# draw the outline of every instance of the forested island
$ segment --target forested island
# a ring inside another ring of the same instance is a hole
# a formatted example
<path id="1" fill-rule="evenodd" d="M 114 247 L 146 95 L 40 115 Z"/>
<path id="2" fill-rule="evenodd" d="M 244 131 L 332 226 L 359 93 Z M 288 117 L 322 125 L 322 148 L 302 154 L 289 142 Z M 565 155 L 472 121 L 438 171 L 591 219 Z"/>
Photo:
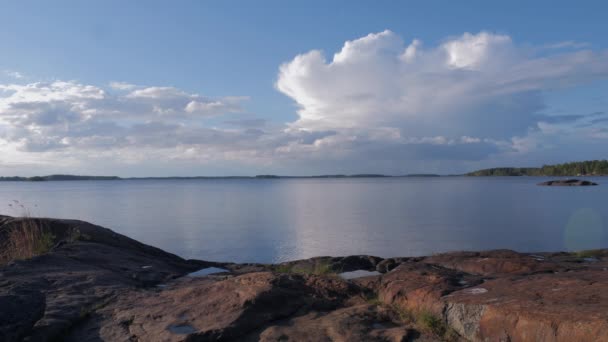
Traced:
<path id="1" fill-rule="evenodd" d="M 551 165 L 544 165 L 541 167 L 527 167 L 521 168 L 509 167 L 493 168 L 474 171 L 466 174 L 466 176 L 603 176 L 608 175 L 608 160 L 593 160 L 589 161 L 574 162 Z"/>

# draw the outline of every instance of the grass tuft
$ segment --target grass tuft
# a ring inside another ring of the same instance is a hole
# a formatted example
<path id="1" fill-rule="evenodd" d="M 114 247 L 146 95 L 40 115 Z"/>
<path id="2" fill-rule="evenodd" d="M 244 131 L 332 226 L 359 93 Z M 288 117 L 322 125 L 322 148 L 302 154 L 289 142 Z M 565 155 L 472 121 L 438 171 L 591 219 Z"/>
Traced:
<path id="1" fill-rule="evenodd" d="M 419 325 L 426 330 L 438 336 L 443 336 L 446 331 L 446 326 L 443 321 L 443 320 L 429 312 L 423 311 L 417 315 L 416 320 Z"/>
<path id="2" fill-rule="evenodd" d="M 397 314 L 400 322 L 407 325 L 412 324 L 419 330 L 424 331 L 437 337 L 442 341 L 452 342 L 461 340 L 459 334 L 452 328 L 441 318 L 428 311 L 415 311 L 396 305 L 392 305 L 391 307 Z"/>
<path id="3" fill-rule="evenodd" d="M 458 333 L 452 328 L 441 318 L 427 311 L 420 311 L 415 317 L 416 324 L 423 330 L 425 330 L 434 335 L 438 337 L 443 341 L 458 341 L 459 337 Z"/>
<path id="4" fill-rule="evenodd" d="M 47 253 L 52 249 L 55 243 L 55 236 L 49 231 L 47 226 L 39 220 L 30 217 L 26 215 L 12 224 L 10 228 L 7 228 L 6 237 L 0 256 L 0 264 L 5 264 L 15 260 L 27 259 Z"/>

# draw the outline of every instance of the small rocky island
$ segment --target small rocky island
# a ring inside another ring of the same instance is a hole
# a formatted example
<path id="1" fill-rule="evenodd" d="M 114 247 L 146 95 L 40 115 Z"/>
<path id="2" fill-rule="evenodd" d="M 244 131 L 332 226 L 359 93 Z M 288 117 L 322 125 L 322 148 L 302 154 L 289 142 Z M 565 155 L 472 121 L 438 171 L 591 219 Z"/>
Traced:
<path id="1" fill-rule="evenodd" d="M 297 341 L 601 341 L 608 337 L 608 249 L 574 253 L 519 253 L 508 250 L 445 253 L 426 257 L 381 258 L 372 256 L 321 257 L 278 264 L 241 264 L 183 259 L 86 221 L 0 217 L 0 242 L 4 251 L 10 250 L 10 237 L 24 229 L 39 226 L 51 240 L 53 246 L 39 255 L 25 259 L 6 261 L 0 268 L 0 341 Z"/>
<path id="2" fill-rule="evenodd" d="M 553 180 L 540 183 L 536 185 L 543 186 L 594 186 L 599 185 L 596 183 L 591 181 L 574 179 L 568 179 L 564 180 Z"/>

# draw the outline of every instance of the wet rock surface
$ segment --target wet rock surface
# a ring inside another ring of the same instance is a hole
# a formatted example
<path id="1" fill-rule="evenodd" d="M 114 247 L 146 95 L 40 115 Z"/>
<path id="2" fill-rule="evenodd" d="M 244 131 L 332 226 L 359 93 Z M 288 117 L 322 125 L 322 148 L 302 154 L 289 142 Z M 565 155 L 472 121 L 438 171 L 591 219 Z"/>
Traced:
<path id="1" fill-rule="evenodd" d="M 294 261 L 275 265 L 226 263 L 186 260 L 115 233 L 110 230 L 81 221 L 45 219 L 41 221 L 56 237 L 57 243 L 49 253 L 26 260 L 14 261 L 0 267 L 0 340 L 7 341 L 389 341 L 600 341 L 608 340 L 608 250 L 598 250 L 581 253 L 519 253 L 507 250 L 444 253 L 426 257 L 384 259 L 372 256 L 322 257 Z M 18 225 L 19 219 L 0 217 L 0 239 L 6 239 L 6 230 Z M 352 272 L 364 276 L 345 279 L 338 274 Z M 201 269 L 200 276 L 186 276 Z"/>

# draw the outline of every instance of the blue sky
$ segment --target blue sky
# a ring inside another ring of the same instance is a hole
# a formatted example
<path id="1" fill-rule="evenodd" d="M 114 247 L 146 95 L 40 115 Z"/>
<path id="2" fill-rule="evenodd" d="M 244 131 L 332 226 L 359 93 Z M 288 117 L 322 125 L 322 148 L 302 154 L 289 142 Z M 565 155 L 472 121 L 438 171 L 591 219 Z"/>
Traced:
<path id="1" fill-rule="evenodd" d="M 473 168 L 500 165 L 531 165 L 589 158 L 604 158 L 608 134 L 602 112 L 608 111 L 607 31 L 604 15 L 608 9 L 605 2 L 514 1 L 499 3 L 483 1 L 452 2 L 438 1 L 325 1 L 289 2 L 203 1 L 148 2 L 14 1 L 0 4 L 0 85 L 0 149 L 7 156 L 0 163 L 0 175 L 64 172 L 129 175 L 206 175 L 272 173 L 297 174 L 378 172 L 394 174 L 414 172 L 461 172 Z M 390 63 L 411 45 L 417 56 L 398 67 Z M 343 56 L 347 62 L 331 64 L 334 54 L 341 51 L 348 40 L 358 47 Z M 498 89 L 506 77 L 522 70 L 527 73 L 506 89 Z M 461 55 L 472 51 L 469 44 L 484 45 L 474 57 Z M 86 87 L 100 93 L 81 97 Z M 557 120 L 543 117 L 557 115 L 571 116 Z M 480 94 L 478 89 L 491 89 L 492 93 Z M 374 58 L 361 59 L 368 51 Z M 318 59 L 309 53 L 320 50 Z M 453 61 L 443 60 L 446 51 Z"/>

